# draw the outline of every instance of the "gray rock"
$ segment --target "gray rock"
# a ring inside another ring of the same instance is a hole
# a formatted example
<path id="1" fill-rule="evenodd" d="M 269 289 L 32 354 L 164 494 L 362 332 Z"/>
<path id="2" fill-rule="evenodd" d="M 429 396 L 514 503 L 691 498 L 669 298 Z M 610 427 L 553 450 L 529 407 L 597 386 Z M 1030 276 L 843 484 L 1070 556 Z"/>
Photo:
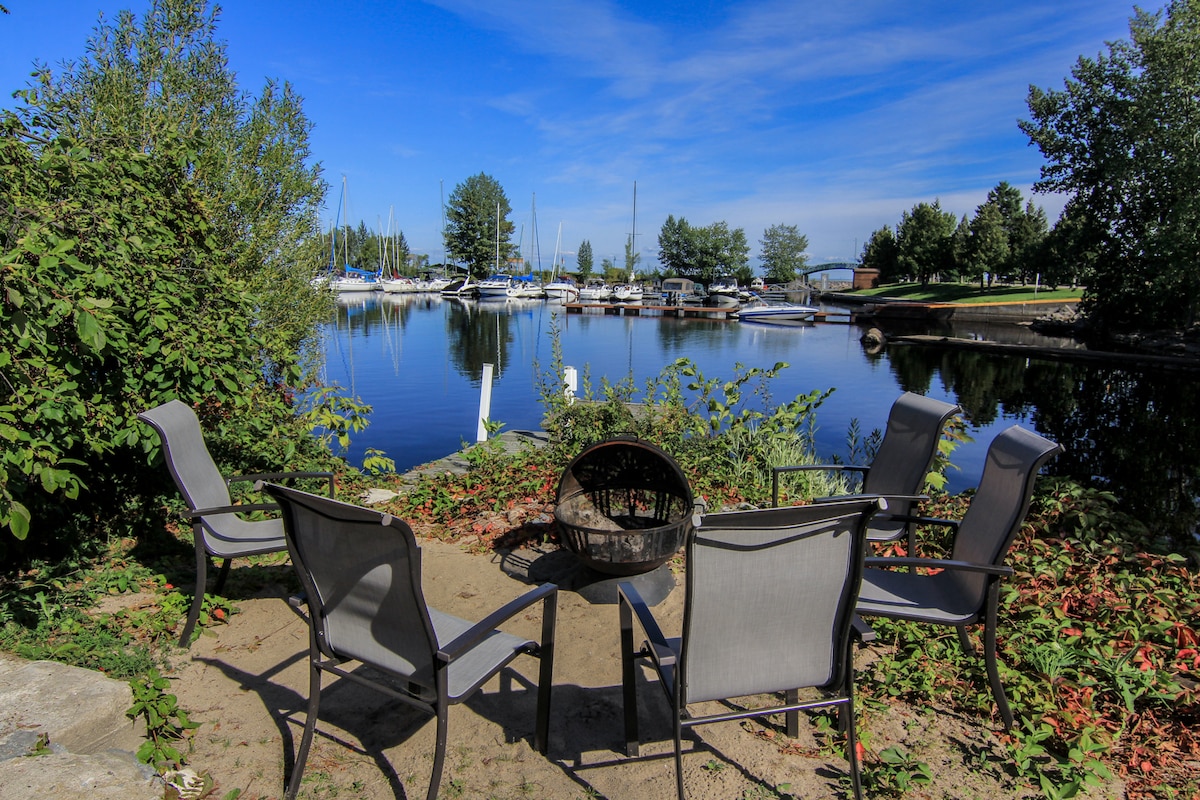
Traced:
<path id="1" fill-rule="evenodd" d="M 0 800 L 80 800 L 162 800 L 163 784 L 151 770 L 140 764 L 128 753 L 110 751 L 86 755 L 59 753 L 10 759 L 0 763 Z"/>
<path id="2" fill-rule="evenodd" d="M 46 733 L 51 744 L 77 754 L 97 753 L 113 748 L 134 752 L 144 740 L 144 725 L 136 725 L 124 713 L 132 704 L 132 695 L 128 682 L 111 679 L 98 672 L 48 661 L 28 662 L 4 660 L 4 668 L 0 670 L 0 751 L 12 752 L 30 734 Z M 13 747 L 4 747 L 5 743 L 14 738 Z"/>

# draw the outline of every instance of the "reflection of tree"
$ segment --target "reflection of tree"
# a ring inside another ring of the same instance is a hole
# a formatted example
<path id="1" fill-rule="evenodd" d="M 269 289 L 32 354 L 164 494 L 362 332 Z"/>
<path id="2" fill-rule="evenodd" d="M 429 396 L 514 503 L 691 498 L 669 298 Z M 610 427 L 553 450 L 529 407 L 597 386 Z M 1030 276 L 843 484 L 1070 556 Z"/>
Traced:
<path id="1" fill-rule="evenodd" d="M 1200 401 L 1195 392 L 1180 390 L 1178 376 L 1156 376 L 1115 367 L 1043 361 L 917 346 L 887 348 L 888 363 L 902 389 L 925 393 L 939 379 L 962 407 L 969 423 L 983 427 L 994 422 L 1001 413 L 1010 416 L 1029 414 L 1040 432 L 1063 445 L 1065 452 L 1047 466 L 1047 472 L 1076 476 L 1081 481 L 1113 492 L 1121 499 L 1124 509 L 1147 521 L 1163 533 L 1183 541 L 1200 521 L 1200 461 L 1192 455 L 1200 450 Z"/>
<path id="2" fill-rule="evenodd" d="M 656 327 L 655 332 L 665 355 L 687 354 L 689 346 L 706 350 L 711 347 L 714 340 L 714 328 L 721 328 L 729 323 L 701 319 L 685 320 L 663 318 Z"/>
<path id="3" fill-rule="evenodd" d="M 458 372 L 476 382 L 482 379 L 482 366 L 485 362 L 494 364 L 498 374 L 503 374 L 510 362 L 510 345 L 513 339 L 511 331 L 511 317 L 507 314 L 503 303 L 496 303 L 493 309 L 490 303 L 478 303 L 471 305 L 455 302 L 449 307 L 446 319 L 446 331 L 450 343 L 449 354 Z"/>
<path id="4" fill-rule="evenodd" d="M 1113 367 L 1094 367 L 1080 371 L 1074 390 L 1075 402 L 1059 409 L 1048 397 L 1039 400 L 1035 422 L 1047 435 L 1063 444 L 1066 450 L 1058 459 L 1057 471 L 1078 476 L 1094 476 L 1091 482 L 1118 495 L 1125 510 L 1148 522 L 1152 528 L 1181 542 L 1189 539 L 1200 518 L 1197 499 L 1200 494 L 1200 462 L 1194 456 L 1200 449 L 1200 404 L 1194 391 L 1182 390 L 1177 375 L 1154 376 Z"/>

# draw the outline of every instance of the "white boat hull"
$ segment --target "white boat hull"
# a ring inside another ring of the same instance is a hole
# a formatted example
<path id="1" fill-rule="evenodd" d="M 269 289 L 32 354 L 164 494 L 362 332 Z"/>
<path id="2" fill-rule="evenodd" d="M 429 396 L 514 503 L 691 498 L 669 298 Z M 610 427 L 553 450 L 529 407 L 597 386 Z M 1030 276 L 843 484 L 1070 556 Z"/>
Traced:
<path id="1" fill-rule="evenodd" d="M 738 313 L 739 320 L 744 321 L 769 322 L 794 322 L 811 320 L 820 310 L 816 308 L 796 305 L 782 305 L 778 306 L 757 306 L 740 309 Z"/>

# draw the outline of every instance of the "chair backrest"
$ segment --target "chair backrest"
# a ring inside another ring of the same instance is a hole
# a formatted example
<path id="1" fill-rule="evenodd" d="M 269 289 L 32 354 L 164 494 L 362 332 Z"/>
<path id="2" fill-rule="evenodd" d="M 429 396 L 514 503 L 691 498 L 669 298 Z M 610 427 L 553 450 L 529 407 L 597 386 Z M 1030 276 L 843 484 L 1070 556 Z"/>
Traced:
<path id="1" fill-rule="evenodd" d="M 786 508 L 710 514 L 688 538 L 683 641 L 679 674 L 682 700 L 688 703 L 788 689 L 832 685 L 844 678 L 851 623 L 861 578 L 866 523 L 881 504 L 876 498 Z"/>
<path id="2" fill-rule="evenodd" d="M 228 506 L 231 502 L 228 485 L 217 468 L 206 446 L 197 416 L 188 405 L 178 400 L 174 400 L 140 413 L 138 417 L 153 427 L 159 434 L 168 468 L 177 486 L 191 510 Z"/>
<path id="3" fill-rule="evenodd" d="M 953 415 L 962 411 L 960 406 L 906 391 L 892 406 L 883 439 L 864 479 L 863 494 L 904 495 L 919 494 L 935 458 L 944 425 Z"/>
<path id="4" fill-rule="evenodd" d="M 1060 445 L 1015 425 L 998 434 L 989 446 L 979 486 L 962 520 L 955 538 L 951 559 L 997 566 L 1002 563 L 1011 544 L 1023 523 L 1031 502 L 1035 479 L 1040 468 L 1063 449 Z M 953 570 L 951 574 L 965 597 L 982 604 L 988 576 Z"/>
<path id="5" fill-rule="evenodd" d="M 400 671 L 426 683 L 430 682 L 437 646 L 434 631 L 421 586 L 421 552 L 411 528 L 402 520 L 379 512 L 274 484 L 266 484 L 263 489 L 282 507 L 288 552 L 307 596 L 311 621 L 319 648 L 328 657 L 353 658 L 372 663 L 404 664 Z"/>

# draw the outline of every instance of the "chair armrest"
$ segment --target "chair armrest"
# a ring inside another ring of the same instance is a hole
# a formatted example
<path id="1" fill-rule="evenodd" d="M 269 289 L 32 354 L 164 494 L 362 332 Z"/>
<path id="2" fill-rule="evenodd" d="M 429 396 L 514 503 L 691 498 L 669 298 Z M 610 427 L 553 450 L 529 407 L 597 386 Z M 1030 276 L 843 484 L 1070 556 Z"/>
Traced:
<path id="1" fill-rule="evenodd" d="M 651 656 L 659 666 L 671 666 L 675 664 L 676 656 L 648 606 L 632 583 L 623 581 L 618 584 L 619 602 L 630 607 L 638 624 L 642 629 L 651 647 Z"/>
<path id="2" fill-rule="evenodd" d="M 326 480 L 328 496 L 334 498 L 334 475 L 330 472 L 279 472 L 277 473 L 266 473 L 239 475 L 226 478 L 226 483 L 230 485 L 237 482 L 253 481 L 257 483 L 266 481 L 277 482 L 284 480 L 305 479 L 321 479 Z"/>
<path id="3" fill-rule="evenodd" d="M 534 603 L 540 601 L 549 601 L 555 598 L 558 588 L 556 584 L 545 583 L 518 597 L 493 612 L 456 637 L 450 642 L 438 649 L 437 658 L 444 663 L 450 663 L 472 648 L 477 643 L 497 629 L 499 625 Z"/>
<path id="4" fill-rule="evenodd" d="M 922 567 L 989 574 L 1007 577 L 1013 574 L 1013 569 L 1006 565 L 983 564 L 945 559 L 919 558 L 908 557 L 869 557 L 864 560 L 864 566 L 876 568 L 905 567 Z"/>
<path id="5" fill-rule="evenodd" d="M 253 504 L 232 505 L 203 508 L 192 510 L 188 512 L 189 516 L 194 519 L 207 516 L 231 513 L 243 513 L 256 511 L 279 510 L 279 505 L 272 503 L 257 503 Z"/>
<path id="6" fill-rule="evenodd" d="M 820 465 L 789 465 L 772 467 L 772 507 L 778 507 L 779 485 L 779 477 L 781 473 L 800 471 L 841 471 L 856 472 L 864 475 L 869 471 L 869 467 L 857 465 L 827 464 Z"/>
<path id="7" fill-rule="evenodd" d="M 872 627 L 867 623 L 856 613 L 853 613 L 851 621 L 852 628 L 851 631 L 852 635 L 860 642 L 865 644 L 875 641 L 877 637 L 876 633 Z"/>
<path id="8" fill-rule="evenodd" d="M 789 465 L 773 467 L 772 470 L 773 474 L 777 474 L 785 472 L 802 471 L 813 471 L 817 470 L 830 471 L 852 471 L 864 473 L 870 470 L 869 466 L 855 465 L 831 464 L 819 464 L 817 465 Z"/>
<path id="9" fill-rule="evenodd" d="M 876 497 L 881 498 L 887 501 L 904 502 L 918 502 L 930 500 L 928 495 L 875 494 L 853 494 L 851 495 L 844 495 L 813 498 L 811 502 L 816 503 L 859 500 L 872 497 Z M 901 515 L 888 515 L 898 519 L 902 518 Z"/>
<path id="10" fill-rule="evenodd" d="M 892 515 L 892 518 L 901 521 L 910 522 L 927 525 L 937 525 L 954 528 L 956 532 L 961 524 L 961 520 L 904 515 Z"/>

